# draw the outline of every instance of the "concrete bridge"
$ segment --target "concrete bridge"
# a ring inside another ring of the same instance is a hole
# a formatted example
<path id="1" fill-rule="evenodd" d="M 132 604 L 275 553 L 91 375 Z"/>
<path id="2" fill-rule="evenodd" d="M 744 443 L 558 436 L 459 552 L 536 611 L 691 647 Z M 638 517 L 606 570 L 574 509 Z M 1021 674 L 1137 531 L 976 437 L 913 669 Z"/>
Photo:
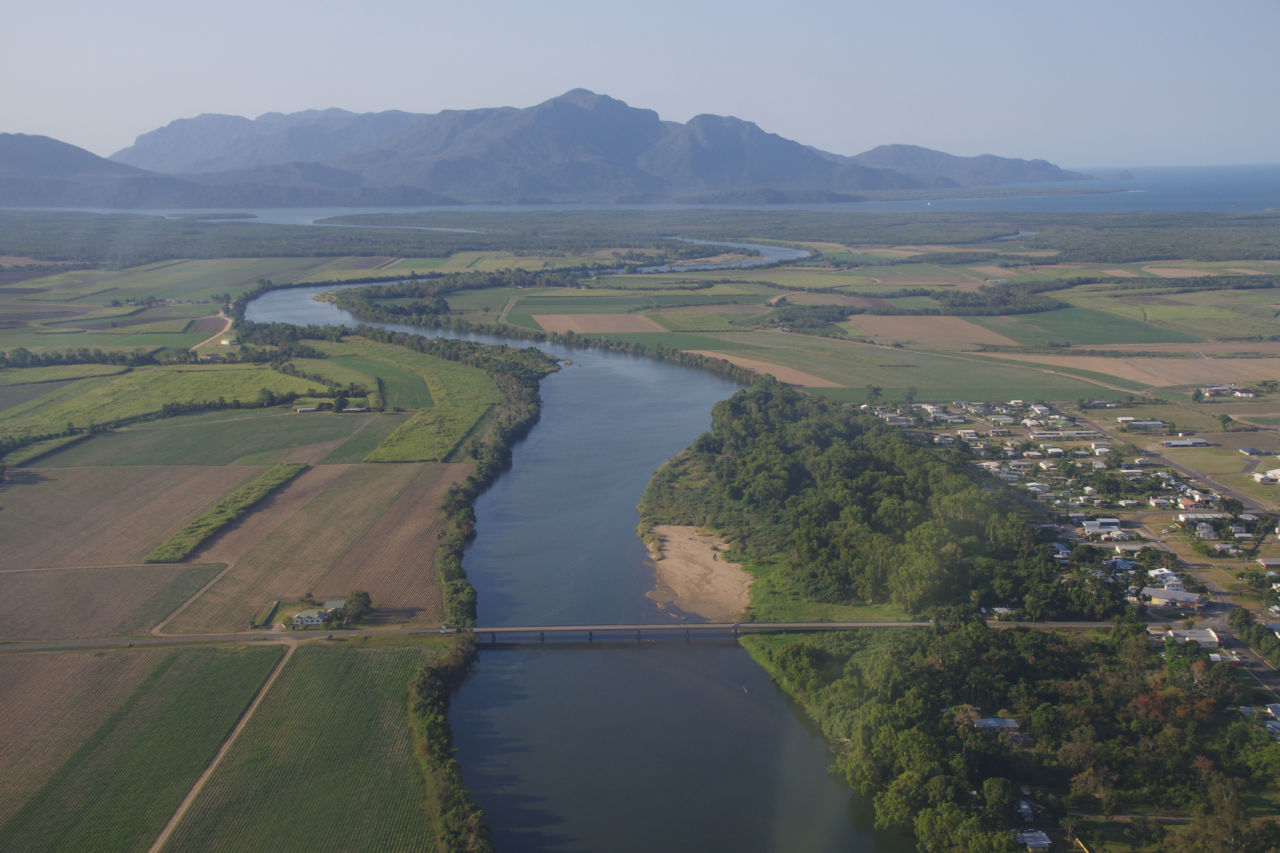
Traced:
<path id="1" fill-rule="evenodd" d="M 479 626 L 470 629 L 479 641 L 494 644 L 501 642 L 544 642 L 549 638 L 575 639 L 593 642 L 598 638 L 657 638 L 661 637 L 690 639 L 732 636 L 753 633 L 816 632 L 915 627 L 928 627 L 932 621 L 811 622 L 733 622 L 658 624 Z M 1111 622 L 1010 622 L 993 620 L 988 623 L 991 628 L 1027 627 L 1042 630 L 1083 629 L 1110 629 Z"/>

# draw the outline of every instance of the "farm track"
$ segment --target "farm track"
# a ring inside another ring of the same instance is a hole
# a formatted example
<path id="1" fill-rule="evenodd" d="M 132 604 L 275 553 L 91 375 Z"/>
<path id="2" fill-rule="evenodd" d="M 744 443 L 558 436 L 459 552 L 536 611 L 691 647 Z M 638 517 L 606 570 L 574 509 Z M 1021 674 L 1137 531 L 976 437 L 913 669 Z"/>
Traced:
<path id="1" fill-rule="evenodd" d="M 148 853 L 160 853 L 194 801 L 230 750 L 297 649 L 297 642 L 290 642 L 287 646 L 284 654 L 260 688 L 252 701 L 226 739 L 213 759 L 198 778 L 156 840 L 148 850 Z"/>
<path id="2" fill-rule="evenodd" d="M 227 333 L 231 328 L 233 324 L 232 318 L 228 317 L 220 310 L 217 314 L 202 318 L 197 318 L 197 322 L 210 317 L 217 317 L 224 321 L 223 327 L 218 331 L 199 343 L 189 348 L 191 351 L 195 351 L 219 338 Z"/>

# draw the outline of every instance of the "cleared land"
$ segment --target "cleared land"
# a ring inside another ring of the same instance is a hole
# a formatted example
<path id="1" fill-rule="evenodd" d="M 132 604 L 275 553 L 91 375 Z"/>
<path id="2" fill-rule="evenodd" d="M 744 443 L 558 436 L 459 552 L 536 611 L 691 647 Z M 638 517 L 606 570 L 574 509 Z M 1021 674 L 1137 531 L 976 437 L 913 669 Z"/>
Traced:
<path id="1" fill-rule="evenodd" d="M 27 468 L 11 471 L 0 489 L 0 540 L 6 544 L 0 551 L 0 570 L 140 564 L 147 552 L 229 492 L 256 475 L 258 469 L 247 467 L 156 466 L 105 468 Z"/>
<path id="2" fill-rule="evenodd" d="M 305 848 L 318 851 L 388 851 L 433 849 L 434 832 L 424 808 L 425 788 L 415 760 L 406 717 L 407 685 L 428 654 L 423 648 L 352 648 L 306 645 L 294 655 L 170 840 L 166 850 L 218 849 L 228 851 L 258 851 L 269 838 L 287 847 L 290 839 L 306 839 Z"/>
<path id="3" fill-rule="evenodd" d="M 94 733 L 169 652 L 165 650 L 116 650 L 105 651 L 14 654 L 0 655 L 0 787 L 0 827 L 58 770 L 90 735 Z"/>
<path id="4" fill-rule="evenodd" d="M 403 464 L 399 465 L 334 465 L 311 469 L 261 504 L 257 511 L 194 555 L 202 561 L 227 563 L 231 567 L 219 580 L 164 627 L 171 633 L 193 633 L 236 629 L 268 601 L 296 599 L 309 592 L 320 598 L 346 597 L 355 587 L 368 590 L 376 607 L 407 621 L 438 624 L 441 596 L 434 560 L 439 504 L 449 485 L 469 474 L 470 465 Z"/>
<path id="5" fill-rule="evenodd" d="M 213 578 L 224 567 L 219 564 L 141 565 L 137 566 L 0 572 L 0 640 L 38 640 L 125 636 L 144 633 L 156 625 Z"/>
<path id="6" fill-rule="evenodd" d="M 831 388 L 840 387 L 839 383 L 795 369 L 776 364 L 721 352 L 700 350 L 687 350 L 689 353 L 706 357 L 723 359 L 735 365 L 758 373 L 771 375 L 784 383 L 809 387 L 824 387 Z"/>
<path id="7" fill-rule="evenodd" d="M 710 621 L 730 621 L 740 617 L 750 602 L 749 588 L 754 578 L 738 565 L 724 560 L 719 553 L 724 547 L 723 541 L 714 534 L 703 533 L 692 527 L 669 525 L 655 525 L 652 531 L 658 542 L 654 558 L 656 587 L 646 595 L 661 605 L 671 605 L 682 611 L 699 615 Z"/>
<path id="8" fill-rule="evenodd" d="M 5 845 L 13 850 L 145 850 L 217 750 L 280 655 L 279 645 L 244 649 L 183 649 L 166 654 L 134 691 L 119 704 L 0 829 Z"/>
<path id="9" fill-rule="evenodd" d="M 662 332 L 666 330 L 663 326 L 648 317 L 638 314 L 536 314 L 531 317 L 545 331 L 556 333 L 567 333 L 596 334 L 642 332 Z"/>
<path id="10" fill-rule="evenodd" d="M 1166 387 L 1228 382 L 1250 382 L 1280 377 L 1280 358 L 1169 358 L 1147 357 L 1112 358 L 1093 356 L 1061 356 L 1034 354 L 990 353 L 991 356 L 1021 362 L 1028 362 L 1110 375 L 1149 387 Z"/>

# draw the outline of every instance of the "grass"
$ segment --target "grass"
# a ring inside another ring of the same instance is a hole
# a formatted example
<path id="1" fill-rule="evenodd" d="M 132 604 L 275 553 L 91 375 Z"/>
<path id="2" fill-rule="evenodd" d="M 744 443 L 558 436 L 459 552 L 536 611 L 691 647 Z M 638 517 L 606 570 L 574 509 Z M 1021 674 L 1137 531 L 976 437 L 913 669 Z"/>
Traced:
<path id="1" fill-rule="evenodd" d="M 278 463 L 258 477 L 238 489 L 207 512 L 189 523 L 146 556 L 144 562 L 177 562 L 183 559 L 207 539 L 232 522 L 246 514 L 260 501 L 272 492 L 297 476 L 308 466 L 304 463 Z"/>
<path id="2" fill-rule="evenodd" d="M 1079 346 L 1125 343 L 1173 343 L 1198 341 L 1204 339 L 1177 330 L 1160 328 L 1109 311 L 1075 307 L 1023 315 L 994 317 L 969 317 L 973 322 L 1025 345 L 1034 346 L 1067 342 Z"/>
<path id="3" fill-rule="evenodd" d="M 278 393 L 306 393 L 315 384 L 276 372 L 264 365 L 189 365 L 136 369 L 124 374 L 87 379 L 59 387 L 45 395 L 0 412 L 0 435 L 51 435 L 63 432 L 68 423 L 82 429 L 160 413 L 165 404 L 224 400 L 255 404 L 263 388 Z"/>
<path id="4" fill-rule="evenodd" d="M 310 644 L 299 649 L 172 837 L 170 850 L 258 851 L 266 840 L 270 847 L 301 845 L 312 851 L 432 850 L 435 832 L 424 808 L 425 788 L 413 754 L 407 718 L 408 685 L 428 653 L 423 647 L 371 648 Z"/>
<path id="5" fill-rule="evenodd" d="M 361 428 L 346 441 L 322 460 L 320 464 L 335 464 L 360 462 L 377 448 L 396 430 L 412 416 L 402 413 L 383 413 L 376 416 L 363 418 L 368 424 Z M 343 418 L 356 416 L 343 414 Z"/>
<path id="6" fill-rule="evenodd" d="M 272 464 L 311 445 L 333 442 L 364 433 L 363 427 L 395 416 L 370 414 L 335 415 L 330 413 L 299 415 L 274 409 L 247 409 L 243 410 L 222 410 L 143 423 L 94 436 L 79 446 L 63 449 L 40 460 L 41 467 L 109 467 L 147 465 L 187 465 Z"/>
<path id="7" fill-rule="evenodd" d="M 168 655 L 124 702 L 0 830 L 7 850 L 146 850 L 220 746 L 283 651 L 279 646 L 243 649 L 183 649 Z"/>
<path id="8" fill-rule="evenodd" d="M 22 368 L 0 368 L 0 386 L 12 386 L 60 381 L 118 374 L 126 371 L 128 367 L 121 365 L 99 364 L 72 364 Z"/>
<path id="9" fill-rule="evenodd" d="M 363 458 L 364 462 L 417 462 L 446 460 L 480 420 L 485 417 L 490 409 L 490 405 L 460 405 L 441 407 L 420 411 L 404 422 Z"/>

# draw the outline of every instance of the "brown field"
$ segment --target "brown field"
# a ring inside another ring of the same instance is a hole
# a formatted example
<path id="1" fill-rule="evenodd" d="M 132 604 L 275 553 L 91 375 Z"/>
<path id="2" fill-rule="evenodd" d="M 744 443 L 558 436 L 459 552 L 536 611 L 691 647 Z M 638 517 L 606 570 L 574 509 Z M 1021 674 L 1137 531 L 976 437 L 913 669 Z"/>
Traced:
<path id="1" fill-rule="evenodd" d="M 256 467 L 143 466 L 102 468 L 31 468 L 10 472 L 8 479 L 0 488 L 0 548 L 0 570 L 139 564 L 146 553 L 241 484 L 262 472 Z"/>
<path id="2" fill-rule="evenodd" d="M 1102 349 L 1122 352 L 1129 351 L 1158 351 L 1173 353 L 1192 353 L 1201 354 L 1242 352 L 1280 355 L 1280 342 L 1274 341 L 1208 341 L 1204 342 L 1164 343 L 1157 344 L 1145 343 L 1092 345 L 1089 349 Z"/>
<path id="3" fill-rule="evenodd" d="M 1225 382 L 1247 382 L 1280 377 L 1280 358 L 1165 358 L 1151 357 L 1113 358 L 1090 356 L 1058 356 L 1003 353 L 991 353 L 990 355 L 1013 360 L 1095 372 L 1142 384 L 1149 387 L 1164 387 Z"/>
<path id="4" fill-rule="evenodd" d="M 53 653 L 11 653 L 0 655 L 0 775 L 0 824 L 4 823 L 45 783 L 140 683 L 169 650 L 153 649 L 149 650 L 68 651 Z"/>
<path id="5" fill-rule="evenodd" d="M 192 327 L 190 327 L 189 332 L 195 334 L 200 334 L 206 337 L 219 334 L 227 327 L 227 322 L 225 318 L 215 315 L 203 317 L 198 319 Z"/>
<path id="6" fill-rule="evenodd" d="M 1119 278 L 1133 278 L 1140 277 L 1138 274 L 1130 270 L 1116 268 L 1114 269 L 1107 269 L 1101 270 L 1104 274 Z"/>
<path id="7" fill-rule="evenodd" d="M 989 265 L 973 266 L 968 268 L 978 273 L 994 278 L 1007 278 L 1017 275 L 1017 271 L 1001 267 Z"/>
<path id="8" fill-rule="evenodd" d="M 231 566 L 215 583 L 163 626 L 167 632 L 186 633 L 234 629 L 269 600 L 296 599 L 309 592 L 319 597 L 344 597 L 357 587 L 369 591 L 375 607 L 424 622 L 438 617 L 439 599 L 432 559 L 438 522 L 436 511 L 447 485 L 469 473 L 468 465 L 417 464 L 330 465 L 308 470 L 231 531 L 221 536 L 196 556 L 202 562 L 225 562 Z"/>
<path id="9" fill-rule="evenodd" d="M 838 383 L 808 373 L 779 365 L 715 351 L 699 350 L 686 350 L 686 352 L 706 357 L 723 359 L 737 366 L 754 372 L 772 375 L 781 382 L 794 385 L 810 387 L 843 387 Z"/>
<path id="10" fill-rule="evenodd" d="M 73 639 L 118 636 L 140 633 L 151 628 L 191 592 L 166 600 L 166 591 L 181 575 L 193 571 L 189 565 L 140 565 L 74 569 L 50 569 L 0 572 L 0 640 Z M 218 567 L 205 567 L 205 578 Z"/>
<path id="11" fill-rule="evenodd" d="M 939 345 L 943 348 L 972 347 L 985 344 L 992 345 L 1017 345 L 1016 341 L 984 328 L 961 317 L 949 316 L 906 316 L 858 315 L 850 318 L 849 324 L 855 331 L 874 338 L 907 341 L 911 341 L 923 346 Z"/>
<path id="12" fill-rule="evenodd" d="M 558 315 L 532 315 L 533 320 L 545 331 L 553 333 L 566 333 L 571 331 L 579 334 L 604 333 L 665 332 L 665 328 L 648 317 L 638 314 L 560 314 Z"/>
<path id="13" fill-rule="evenodd" d="M 1231 272 L 1246 275 L 1263 275 L 1267 273 L 1256 269 L 1244 268 L 1228 268 L 1228 272 Z"/>
<path id="14" fill-rule="evenodd" d="M 1142 269 L 1150 274 L 1163 278 L 1174 279 L 1203 277 L 1221 274 L 1218 271 L 1179 267 L 1144 266 Z"/>

